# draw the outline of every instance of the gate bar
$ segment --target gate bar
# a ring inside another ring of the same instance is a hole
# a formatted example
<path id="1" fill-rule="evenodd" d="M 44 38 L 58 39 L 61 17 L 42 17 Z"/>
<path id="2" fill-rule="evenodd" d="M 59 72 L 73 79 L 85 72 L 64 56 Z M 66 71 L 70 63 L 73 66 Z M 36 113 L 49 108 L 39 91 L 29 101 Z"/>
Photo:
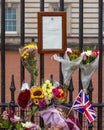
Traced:
<path id="1" fill-rule="evenodd" d="M 24 44 L 25 39 L 24 41 L 25 37 L 24 39 L 24 34 L 25 30 L 24 32 L 25 24 L 25 7 L 24 3 L 25 5 L 25 0 L 21 0 L 21 27 L 20 25 L 21 33 L 21 45 L 23 48 Z M 24 76 L 24 66 L 22 65 L 22 61 L 20 64 L 21 68 L 21 72 L 20 77 L 21 75 L 20 79 L 22 85 L 23 82 L 25 77 Z"/>
<path id="2" fill-rule="evenodd" d="M 103 47 L 103 43 L 102 39 L 103 41 L 102 37 L 103 38 L 102 34 L 103 36 L 102 31 L 102 26 L 103 28 L 102 23 L 102 18 L 103 4 L 103 0 L 99 0 L 99 8 L 98 6 L 99 12 L 99 24 L 98 25 L 99 29 L 98 32 L 99 30 L 98 35 L 98 40 L 100 53 L 99 56 L 99 61 L 98 76 L 98 89 L 99 87 L 98 92 L 98 102 L 101 103 L 102 103 L 102 53 L 103 49 L 102 51 Z M 97 125 L 99 130 L 102 130 L 102 107 L 98 107 L 98 125 Z"/>
<path id="3" fill-rule="evenodd" d="M 40 54 L 40 85 L 43 83 L 44 79 L 44 54 Z M 44 11 L 44 0 L 40 0 L 40 11 Z M 44 123 L 42 118 L 40 116 L 40 127 L 44 128 L 42 127 L 44 127 Z"/>
<path id="4" fill-rule="evenodd" d="M 80 0 L 79 3 L 79 50 L 82 51 L 83 45 L 83 0 Z M 79 68 L 79 92 L 80 90 L 81 88 L 82 90 L 81 76 L 81 71 Z M 79 113 L 79 120 L 81 124 L 82 127 L 82 115 L 83 114 Z"/>
<path id="5" fill-rule="evenodd" d="M 24 21 L 25 17 L 25 8 L 24 3 L 25 5 L 25 0 L 21 0 L 20 3 L 21 1 L 20 5 L 21 3 L 20 7 L 21 13 L 21 22 L 20 20 L 21 24 L 20 29 L 21 29 L 21 33 L 20 38 L 21 38 L 20 40 L 20 44 L 23 48 L 24 44 L 24 40 L 25 42 L 24 38 L 25 40 L 24 35 L 25 30 L 24 32 L 25 24 L 25 19 Z M 23 84 L 25 77 L 25 75 L 24 72 L 25 74 L 24 67 L 22 64 L 22 62 L 20 59 L 20 82 L 22 87 L 22 82 Z M 21 109 L 20 114 L 21 112 L 21 117 L 24 118 L 24 110 Z"/>
<path id="6" fill-rule="evenodd" d="M 4 103 L 5 103 L 5 0 L 1 0 L 1 102 Z"/>
<path id="7" fill-rule="evenodd" d="M 40 85 L 43 83 L 44 79 L 44 54 L 40 54 Z M 40 11 L 44 11 L 44 0 L 40 0 Z"/>
<path id="8" fill-rule="evenodd" d="M 59 65 L 60 73 L 59 74 L 60 84 L 63 84 L 63 79 L 61 67 L 61 62 Z M 64 11 L 64 0 L 60 0 L 60 11 Z M 61 54 L 59 55 L 63 56 L 63 54 Z"/>

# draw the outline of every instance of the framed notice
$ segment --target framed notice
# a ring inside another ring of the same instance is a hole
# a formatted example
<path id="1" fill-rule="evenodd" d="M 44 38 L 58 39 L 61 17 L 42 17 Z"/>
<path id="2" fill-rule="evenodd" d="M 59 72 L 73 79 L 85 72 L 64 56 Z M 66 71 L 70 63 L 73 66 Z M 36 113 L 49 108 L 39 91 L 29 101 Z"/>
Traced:
<path id="1" fill-rule="evenodd" d="M 38 12 L 38 52 L 41 53 L 64 53 L 66 49 L 67 45 L 66 40 L 66 13 L 64 12 Z"/>

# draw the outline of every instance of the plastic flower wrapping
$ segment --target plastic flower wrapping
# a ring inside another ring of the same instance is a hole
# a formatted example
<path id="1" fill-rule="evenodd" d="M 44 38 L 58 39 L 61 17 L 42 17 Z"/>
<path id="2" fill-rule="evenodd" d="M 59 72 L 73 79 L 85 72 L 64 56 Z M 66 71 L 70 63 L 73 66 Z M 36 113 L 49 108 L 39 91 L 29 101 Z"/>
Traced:
<path id="1" fill-rule="evenodd" d="M 69 116 L 67 117 L 69 109 L 70 108 L 66 107 L 63 105 L 62 104 L 66 103 L 67 94 L 63 86 L 64 85 L 62 85 L 56 81 L 52 81 L 54 82 L 52 84 L 50 80 L 46 80 L 42 85 L 43 86 L 34 86 L 30 88 L 29 87 L 27 83 L 23 83 L 21 90 L 18 96 L 18 100 L 17 101 L 19 105 L 22 109 L 25 109 L 27 107 L 31 108 L 30 111 L 30 115 L 33 116 L 37 111 L 42 118 L 43 118 L 46 129 L 45 127 L 46 130 L 49 128 L 53 130 L 54 129 L 61 130 L 59 129 L 66 130 L 70 130 L 70 127 L 73 127 L 73 130 L 75 126 L 77 128 L 74 130 L 80 130 L 80 128 L 75 124 L 77 123 L 73 121 L 68 117 L 73 116 L 74 116 L 73 114 L 69 114 Z M 27 97 L 25 98 L 28 100 L 25 100 L 24 93 L 24 92 L 27 93 Z M 25 104 L 25 108 L 24 106 L 23 104 Z M 78 122 L 78 117 L 77 120 Z"/>
<path id="2" fill-rule="evenodd" d="M 14 128 L 16 129 L 14 130 L 39 130 L 39 126 L 34 123 L 33 123 L 29 121 L 23 121 L 25 120 L 16 115 L 12 109 L 6 109 L 8 110 L 4 110 L 3 113 L 0 114 L 0 128 L 11 130 Z"/>
<path id="3" fill-rule="evenodd" d="M 81 130 L 81 126 L 79 122 L 78 118 L 74 112 L 73 110 L 70 114 L 68 114 L 69 110 L 69 108 L 62 105 L 54 105 L 45 110 L 39 112 L 40 116 L 43 118 L 45 126 L 45 130 L 50 130 L 48 129 L 53 130 Z"/>
<path id="4" fill-rule="evenodd" d="M 30 73 L 31 81 L 32 84 L 36 85 L 37 81 L 38 72 L 37 65 L 37 60 L 36 56 L 37 52 L 37 45 L 32 43 L 31 43 L 27 45 L 22 48 L 19 49 L 20 54 L 22 62 L 22 63 L 24 66 L 28 71 Z"/>
<path id="5" fill-rule="evenodd" d="M 71 78 L 73 73 L 79 66 L 82 60 L 83 56 L 82 56 L 80 51 L 76 48 L 67 48 L 67 51 L 66 49 L 65 53 L 63 57 L 58 56 L 55 54 L 54 53 L 53 57 L 56 61 L 61 62 L 61 68 L 64 79 L 64 83 L 68 86 L 69 86 Z"/>
<path id="6" fill-rule="evenodd" d="M 85 50 L 83 50 L 82 55 L 83 55 L 83 59 L 80 65 L 81 72 L 81 76 L 82 84 L 83 88 L 85 91 L 86 92 L 89 85 L 90 81 L 92 77 L 92 76 L 98 67 L 99 55 L 99 50 L 98 50 L 95 48 L 92 49 L 88 48 Z"/>

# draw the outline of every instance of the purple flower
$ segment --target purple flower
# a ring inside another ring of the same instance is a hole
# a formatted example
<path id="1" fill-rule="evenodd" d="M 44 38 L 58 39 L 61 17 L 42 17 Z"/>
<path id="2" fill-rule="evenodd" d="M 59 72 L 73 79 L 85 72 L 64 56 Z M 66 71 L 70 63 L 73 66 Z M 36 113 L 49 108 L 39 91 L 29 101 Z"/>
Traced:
<path id="1" fill-rule="evenodd" d="M 27 52 L 31 53 L 35 51 L 37 49 L 33 48 L 29 48 L 31 49 L 27 49 Z"/>
<path id="2" fill-rule="evenodd" d="M 10 111 L 10 119 L 11 117 L 14 118 L 14 112 L 11 108 Z"/>
<path id="3" fill-rule="evenodd" d="M 46 106 L 46 101 L 47 100 L 43 99 L 40 101 L 39 108 L 40 110 Z"/>
<path id="4" fill-rule="evenodd" d="M 31 102 L 27 105 L 31 108 L 34 106 L 34 102 Z"/>

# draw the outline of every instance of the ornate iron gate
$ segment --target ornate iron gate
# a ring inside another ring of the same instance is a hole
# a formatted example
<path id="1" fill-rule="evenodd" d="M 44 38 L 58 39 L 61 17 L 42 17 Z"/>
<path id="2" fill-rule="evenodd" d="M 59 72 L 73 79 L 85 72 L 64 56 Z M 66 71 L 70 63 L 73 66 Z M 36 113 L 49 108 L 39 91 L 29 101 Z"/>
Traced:
<path id="1" fill-rule="evenodd" d="M 98 27 L 98 48 L 100 51 L 100 55 L 98 73 L 98 103 L 92 103 L 96 110 L 97 114 L 97 121 L 95 126 L 93 125 L 88 128 L 90 130 L 95 130 L 95 129 L 99 130 L 103 130 L 103 109 L 104 105 L 102 97 L 103 97 L 102 92 L 103 87 L 102 80 L 103 82 L 102 76 L 102 72 L 103 72 L 102 68 L 103 50 L 103 41 L 102 26 L 103 28 L 102 21 L 102 16 L 103 4 L 103 0 L 98 0 L 98 7 L 99 11 L 98 22 L 99 22 Z M 0 107 L 3 109 L 9 105 L 9 104 L 13 107 L 18 107 L 14 100 L 14 93 L 15 89 L 14 78 L 12 75 L 12 80 L 10 89 L 11 91 L 11 99 L 10 103 L 6 103 L 5 96 L 5 70 L 6 66 L 5 61 L 5 2 L 6 4 L 5 0 L 1 0 L 0 3 L 1 1 L 1 100 Z M 79 49 L 82 50 L 84 45 L 83 38 L 84 40 L 83 31 L 83 25 L 84 16 L 83 18 L 84 10 L 84 4 L 83 0 L 79 0 Z M 22 0 L 20 1 L 21 5 L 21 31 L 20 42 L 20 46 L 24 46 L 25 32 L 25 0 Z M 44 54 L 40 54 L 40 83 L 41 85 L 44 78 Z M 71 82 L 69 86 L 69 91 L 70 95 L 69 100 L 71 104 L 73 98 L 72 97 L 74 88 L 73 87 L 73 82 L 71 79 Z M 89 98 L 92 102 L 93 88 L 92 81 L 91 81 L 88 90 L 89 88 Z M 20 69 L 21 71 L 20 73 L 21 77 L 20 81 L 22 85 L 22 83 L 24 80 L 24 68 L 21 63 Z M 44 0 L 40 0 L 40 11 L 44 11 L 44 6 L 45 2 Z M 60 11 L 64 11 L 64 0 L 61 0 L 59 1 L 60 5 Z M 81 78 L 80 69 L 79 71 L 79 91 L 82 87 L 81 82 Z M 61 72 L 61 66 L 60 69 L 60 76 L 59 78 L 61 83 L 63 80 L 63 78 Z M 82 125 L 83 125 L 83 120 L 82 115 L 79 114 L 79 118 Z M 40 123 L 41 127 L 43 124 L 43 122 L 40 118 Z M 24 115 L 24 111 L 21 111 L 21 114 Z"/>

